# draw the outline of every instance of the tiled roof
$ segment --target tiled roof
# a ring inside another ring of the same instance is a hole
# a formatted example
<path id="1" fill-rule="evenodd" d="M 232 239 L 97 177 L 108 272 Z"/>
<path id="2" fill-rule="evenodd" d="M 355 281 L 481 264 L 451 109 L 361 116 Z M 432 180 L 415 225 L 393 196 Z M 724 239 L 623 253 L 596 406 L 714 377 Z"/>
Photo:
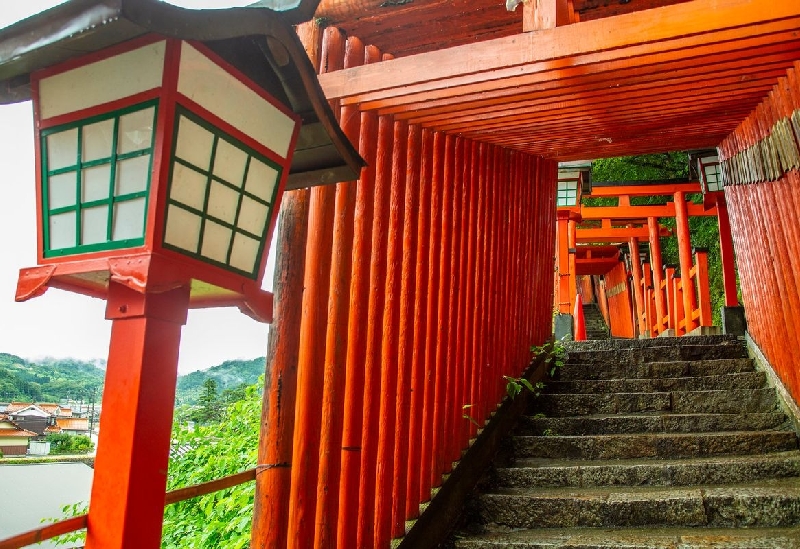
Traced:
<path id="1" fill-rule="evenodd" d="M 1 420 L 13 426 L 11 428 L 5 427 L 0 427 L 0 437 L 33 437 L 38 436 L 36 433 L 23 429 L 19 427 L 13 422 L 7 419 L 3 419 Z"/>
<path id="2" fill-rule="evenodd" d="M 83 431 L 88 431 L 89 427 L 88 418 L 70 418 L 56 417 L 56 423 L 58 427 L 64 430 Z"/>
<path id="3" fill-rule="evenodd" d="M 30 407 L 35 406 L 44 412 L 53 416 L 62 417 L 72 417 L 72 412 L 71 408 L 54 403 L 11 402 L 8 406 L 5 412 L 9 414 L 13 414 Z"/>

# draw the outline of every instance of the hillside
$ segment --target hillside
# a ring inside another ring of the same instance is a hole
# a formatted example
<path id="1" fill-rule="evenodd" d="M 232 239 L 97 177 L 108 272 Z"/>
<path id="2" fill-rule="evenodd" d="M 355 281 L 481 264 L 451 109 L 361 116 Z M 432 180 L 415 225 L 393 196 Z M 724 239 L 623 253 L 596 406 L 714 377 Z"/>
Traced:
<path id="1" fill-rule="evenodd" d="M 56 402 L 67 399 L 91 401 L 94 392 L 98 402 L 102 391 L 105 372 L 94 363 L 72 359 L 57 359 L 49 358 L 36 361 L 30 361 L 11 354 L 0 353 L 0 401 L 23 401 Z"/>
<path id="2" fill-rule="evenodd" d="M 179 377 L 177 385 L 176 404 L 195 404 L 202 390 L 203 384 L 209 378 L 216 382 L 218 392 L 221 393 L 227 389 L 233 389 L 243 384 L 251 385 L 256 383 L 259 376 L 264 373 L 265 361 L 264 356 L 249 360 L 230 360 L 206 370 L 198 371 Z"/>

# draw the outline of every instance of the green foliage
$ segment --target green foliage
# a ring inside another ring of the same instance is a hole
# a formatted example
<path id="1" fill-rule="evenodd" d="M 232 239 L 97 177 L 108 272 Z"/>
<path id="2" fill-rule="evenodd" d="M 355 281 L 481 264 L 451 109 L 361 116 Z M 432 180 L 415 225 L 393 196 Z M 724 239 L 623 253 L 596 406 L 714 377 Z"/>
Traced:
<path id="1" fill-rule="evenodd" d="M 219 423 L 190 429 L 177 424 L 173 429 L 167 489 L 173 490 L 206 482 L 247 470 L 256 465 L 260 424 L 262 379 L 259 383 L 244 390 L 244 398 L 232 404 L 225 410 Z M 249 546 L 255 486 L 252 481 L 235 487 L 170 505 L 165 508 L 161 549 L 242 549 Z M 85 503 L 63 508 L 65 515 L 58 520 L 86 513 Z M 81 540 L 85 534 L 77 533 L 61 537 L 57 543 L 64 544 Z"/>
<path id="2" fill-rule="evenodd" d="M 226 401 L 236 401 L 238 397 L 227 399 L 225 395 L 228 390 L 241 392 L 241 387 L 255 384 L 260 376 L 264 374 L 265 358 L 261 357 L 249 360 L 230 360 L 206 370 L 198 371 L 179 377 L 177 385 L 176 400 L 177 405 L 193 405 L 198 404 L 199 398 L 203 394 L 205 381 L 212 378 L 217 384 L 217 391 L 222 393 Z"/>
<path id="3" fill-rule="evenodd" d="M 53 433 L 46 436 L 46 441 L 50 443 L 50 455 L 80 454 L 86 454 L 92 451 L 95 445 L 87 435 L 74 435 L 63 433 Z"/>
<path id="4" fill-rule="evenodd" d="M 45 359 L 34 362 L 6 353 L 0 353 L 0 401 L 47 402 L 58 402 L 68 399 L 90 401 L 94 395 L 98 401 L 102 390 L 105 372 L 94 363 L 72 359 Z"/>
<path id="5" fill-rule="evenodd" d="M 564 345 L 564 341 L 555 340 L 555 341 L 548 342 L 541 346 L 531 346 L 531 352 L 534 359 L 543 355 L 545 356 L 545 362 L 548 367 L 548 374 L 550 378 L 554 378 L 557 370 L 563 366 L 565 362 L 566 352 Z"/>
<path id="6" fill-rule="evenodd" d="M 596 182 L 658 180 L 684 178 L 688 177 L 688 160 L 686 152 L 669 152 L 628 157 L 607 158 L 593 161 L 592 166 L 592 180 Z"/>
<path id="7" fill-rule="evenodd" d="M 180 426 L 173 431 L 173 450 L 170 460 L 168 483 L 169 490 L 197 484 L 240 472 L 256 465 L 261 405 L 261 385 L 249 387 L 245 392 L 245 398 L 229 406 L 224 412 L 221 423 L 190 429 Z M 254 497 L 254 483 L 246 484 L 169 506 L 165 510 L 162 549 L 205 548 L 243 548 L 248 546 Z"/>
<path id="8" fill-rule="evenodd" d="M 510 398 L 513 399 L 522 392 L 523 388 L 528 390 L 536 396 L 540 394 L 545 385 L 541 382 L 537 382 L 536 384 L 531 384 L 528 380 L 523 377 L 516 378 L 509 376 L 502 376 L 507 381 L 506 390 Z"/>

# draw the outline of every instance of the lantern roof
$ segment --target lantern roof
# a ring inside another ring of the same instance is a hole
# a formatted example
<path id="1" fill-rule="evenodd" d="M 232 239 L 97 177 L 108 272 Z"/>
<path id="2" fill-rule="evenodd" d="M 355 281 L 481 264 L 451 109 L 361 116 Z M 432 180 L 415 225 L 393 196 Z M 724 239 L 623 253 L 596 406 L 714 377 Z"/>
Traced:
<path id="1" fill-rule="evenodd" d="M 0 30 L 0 105 L 31 99 L 30 76 L 32 72 L 151 33 L 203 43 L 302 118 L 302 124 L 287 183 L 286 190 L 356 179 L 364 162 L 339 127 L 317 80 L 315 71 L 291 25 L 310 19 L 319 0 L 271 0 L 240 8 L 195 10 L 181 8 L 156 0 L 71 0 Z"/>

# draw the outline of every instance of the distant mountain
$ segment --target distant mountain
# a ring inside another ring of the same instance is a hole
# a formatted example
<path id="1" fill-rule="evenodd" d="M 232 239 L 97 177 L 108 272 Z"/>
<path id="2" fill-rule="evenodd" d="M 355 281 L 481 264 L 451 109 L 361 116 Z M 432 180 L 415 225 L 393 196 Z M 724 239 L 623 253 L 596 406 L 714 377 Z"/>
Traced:
<path id="1" fill-rule="evenodd" d="M 195 404 L 202 391 L 203 385 L 208 378 L 213 379 L 217 384 L 217 390 L 220 394 L 227 389 L 233 389 L 243 384 L 248 385 L 255 384 L 264 372 L 265 364 L 265 357 L 260 357 L 249 360 L 230 360 L 206 370 L 196 371 L 178 378 L 176 397 L 176 404 Z"/>
<path id="2" fill-rule="evenodd" d="M 100 402 L 105 371 L 97 367 L 97 363 L 68 358 L 64 359 L 47 358 L 35 361 L 25 359 L 6 353 L 0 353 L 0 401 L 20 401 L 59 402 L 67 399 L 91 401 L 94 393 L 96 401 Z"/>

